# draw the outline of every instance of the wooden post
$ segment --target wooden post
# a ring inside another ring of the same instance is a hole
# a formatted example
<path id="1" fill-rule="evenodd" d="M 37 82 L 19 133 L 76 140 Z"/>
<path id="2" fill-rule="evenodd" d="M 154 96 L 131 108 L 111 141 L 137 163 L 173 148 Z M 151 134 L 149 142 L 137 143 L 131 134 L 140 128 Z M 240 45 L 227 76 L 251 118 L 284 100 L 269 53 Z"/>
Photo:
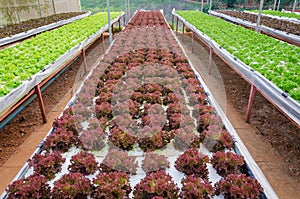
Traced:
<path id="1" fill-rule="evenodd" d="M 250 95 L 249 98 L 247 110 L 246 115 L 246 122 L 249 122 L 251 114 L 253 104 L 254 98 L 256 91 L 256 87 L 253 85 L 251 85 Z"/>
<path id="2" fill-rule="evenodd" d="M 84 65 L 84 73 L 88 72 L 87 71 L 87 66 L 86 57 L 85 50 L 83 47 L 82 52 L 83 59 Z"/>
<path id="3" fill-rule="evenodd" d="M 119 18 L 118 22 L 119 26 L 119 32 L 121 29 L 121 20 Z"/>
<path id="4" fill-rule="evenodd" d="M 43 101 L 41 92 L 39 84 L 38 83 L 35 87 L 35 93 L 37 94 L 39 105 L 41 112 L 44 124 L 45 123 L 47 123 L 47 121 L 45 109 Z"/>
<path id="5" fill-rule="evenodd" d="M 213 49 L 214 48 L 210 47 L 210 51 L 209 62 L 209 76 L 211 74 L 212 62 Z"/>

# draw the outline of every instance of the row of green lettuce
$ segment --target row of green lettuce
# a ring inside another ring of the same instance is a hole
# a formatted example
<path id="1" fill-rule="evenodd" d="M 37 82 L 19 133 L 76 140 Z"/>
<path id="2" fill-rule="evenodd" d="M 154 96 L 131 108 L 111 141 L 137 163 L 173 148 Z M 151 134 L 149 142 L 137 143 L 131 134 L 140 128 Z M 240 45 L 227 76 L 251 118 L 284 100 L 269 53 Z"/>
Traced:
<path id="1" fill-rule="evenodd" d="M 0 98 L 11 92 L 11 90 L 21 85 L 23 81 L 28 79 L 43 69 L 48 65 L 59 58 L 59 57 L 78 44 L 96 32 L 108 23 L 107 14 L 108 13 L 102 12 L 96 14 L 74 22 L 54 30 L 45 32 L 14 46 L 6 48 L 0 51 Z M 111 15 L 112 20 L 122 13 L 120 12 L 112 12 Z"/>
<path id="2" fill-rule="evenodd" d="M 289 93 L 292 98 L 299 102 L 300 98 L 300 48 L 272 38 L 265 35 L 257 33 L 254 31 L 230 23 L 218 18 L 213 17 L 197 11 L 181 11 L 176 12 L 188 22 L 193 25 L 199 30 L 210 37 L 225 49 L 243 62 L 259 72 L 285 92 Z"/>
<path id="3" fill-rule="evenodd" d="M 295 13 L 291 13 L 283 12 L 272 10 L 263 10 L 262 13 L 265 14 L 276 16 L 291 18 L 294 18 L 300 20 L 300 15 Z M 251 12 L 257 13 L 260 11 L 256 10 L 248 10 Z"/>

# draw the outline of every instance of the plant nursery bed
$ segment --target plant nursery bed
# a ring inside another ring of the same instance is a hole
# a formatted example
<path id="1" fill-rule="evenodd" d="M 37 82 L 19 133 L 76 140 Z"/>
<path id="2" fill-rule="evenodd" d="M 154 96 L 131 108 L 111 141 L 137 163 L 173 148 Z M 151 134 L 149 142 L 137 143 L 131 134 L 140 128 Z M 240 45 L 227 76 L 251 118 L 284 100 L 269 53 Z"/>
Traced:
<path id="1" fill-rule="evenodd" d="M 190 59 L 201 75 L 204 79 L 211 91 L 231 122 L 247 148 L 280 198 L 296 198 L 300 194 L 298 188 L 300 185 L 300 169 L 299 164 L 300 150 L 299 146 L 300 142 L 300 130 L 263 97 L 259 93 L 255 97 L 251 118 L 249 123 L 245 123 L 245 116 L 248 99 L 248 94 L 250 90 L 250 85 L 215 54 L 213 57 L 213 67 L 211 75 L 208 69 L 209 48 L 205 45 L 197 38 L 192 42 L 192 35 L 190 31 L 184 37 L 181 33 L 177 35 L 184 47 Z M 224 90 L 220 89 L 223 85 Z"/>
<path id="2" fill-rule="evenodd" d="M 42 18 L 22 22 L 18 24 L 9 25 L 4 27 L 0 28 L 1 35 L 0 36 L 0 44 L 1 48 L 5 48 L 18 42 L 46 31 L 52 30 L 61 26 L 71 23 L 75 21 L 86 17 L 90 15 L 92 13 L 88 12 L 86 13 L 78 12 L 74 12 L 72 13 L 63 13 Z"/>
<path id="3" fill-rule="evenodd" d="M 264 16 L 262 16 L 261 21 L 261 25 L 285 32 L 288 33 L 300 36 L 300 27 L 298 23 L 296 23 L 285 21 L 270 17 Z M 252 23 L 256 23 L 258 15 L 249 13 L 249 12 L 230 11 L 228 10 L 219 10 L 216 12 L 221 13 L 238 18 L 244 20 L 248 21 Z"/>
<path id="4" fill-rule="evenodd" d="M 2 197 L 14 198 L 42 196 L 56 198 L 172 198 L 230 198 L 239 197 L 254 198 L 267 196 L 275 199 L 276 195 L 239 139 L 234 130 L 212 98 L 207 96 L 208 89 L 192 67 L 160 11 L 141 11 L 136 13 L 125 29 L 118 35 L 110 49 L 96 68 L 90 73 L 60 117 L 54 121 L 52 130 L 7 190 Z M 259 183 L 254 177 L 259 177 Z"/>

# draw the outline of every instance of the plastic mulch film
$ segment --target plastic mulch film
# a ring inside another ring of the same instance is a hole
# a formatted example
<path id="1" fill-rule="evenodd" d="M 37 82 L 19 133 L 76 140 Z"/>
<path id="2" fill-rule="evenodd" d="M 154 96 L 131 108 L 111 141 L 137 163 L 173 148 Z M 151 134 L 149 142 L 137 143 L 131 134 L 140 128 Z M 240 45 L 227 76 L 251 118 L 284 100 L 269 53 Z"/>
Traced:
<path id="1" fill-rule="evenodd" d="M 295 23 L 300 24 L 300 20 L 299 20 L 295 18 L 291 18 L 282 16 L 278 16 L 267 14 L 262 14 L 262 16 L 265 16 L 275 18 L 277 19 L 286 21 Z M 252 14 L 254 14 L 258 15 L 258 13 L 251 12 L 247 11 L 244 11 L 244 12 Z"/>
<path id="2" fill-rule="evenodd" d="M 4 45 L 18 41 L 23 39 L 40 33 L 49 30 L 59 27 L 63 25 L 68 24 L 72 22 L 86 17 L 92 14 L 90 13 L 92 12 L 87 12 L 87 13 L 77 16 L 54 23 L 50 24 L 44 26 L 29 30 L 28 31 L 16 34 L 9 37 L 7 37 L 0 39 L 0 46 L 4 46 Z"/>
<path id="3" fill-rule="evenodd" d="M 253 69 L 235 57 L 209 37 L 200 31 L 194 26 L 189 23 L 183 18 L 177 14 L 173 10 L 173 15 L 177 17 L 189 28 L 203 40 L 212 47 L 215 52 L 225 58 L 228 63 L 245 79 L 257 88 L 268 100 L 285 114 L 299 126 L 300 126 L 300 104 L 293 99 L 275 85 L 270 81 L 268 80 L 258 72 L 253 70 Z"/>
<path id="4" fill-rule="evenodd" d="M 260 30 L 269 33 L 273 35 L 276 35 L 280 37 L 297 43 L 300 44 L 300 36 L 299 36 L 289 33 L 261 25 L 257 28 Z M 209 13 L 215 16 L 217 16 L 233 22 L 236 23 L 241 24 L 247 27 L 254 28 L 255 30 L 256 26 L 256 23 L 252 23 L 248 21 L 247 21 L 234 17 L 221 13 L 220 13 L 213 11 L 209 11 Z"/>
<path id="5" fill-rule="evenodd" d="M 29 93 L 31 89 L 35 87 L 35 86 L 55 72 L 61 66 L 69 61 L 72 61 L 69 59 L 73 57 L 77 54 L 81 52 L 81 50 L 93 42 L 99 37 L 100 37 L 102 33 L 108 29 L 108 25 L 105 25 L 95 33 L 82 42 L 80 43 L 64 54 L 54 62 L 47 66 L 42 70 L 38 73 L 33 76 L 29 79 L 23 82 L 20 86 L 13 90 L 8 94 L 1 98 L 0 99 L 0 116 L 2 115 L 21 99 L 23 97 Z M 111 23 L 114 23 L 118 21 L 123 15 L 124 14 L 122 14 L 118 16 L 118 17 L 111 21 Z"/>

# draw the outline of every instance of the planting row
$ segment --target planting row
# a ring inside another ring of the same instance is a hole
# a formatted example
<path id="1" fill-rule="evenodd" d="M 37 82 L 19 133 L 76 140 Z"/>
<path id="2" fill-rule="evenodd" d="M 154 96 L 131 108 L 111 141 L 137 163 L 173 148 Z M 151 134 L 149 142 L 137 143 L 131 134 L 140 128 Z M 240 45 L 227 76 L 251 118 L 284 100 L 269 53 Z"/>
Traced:
<path id="1" fill-rule="evenodd" d="M 63 115 L 53 123 L 54 132 L 46 138 L 42 154 L 34 155 L 29 162 L 31 170 L 27 173 L 26 178 L 15 181 L 7 189 L 9 198 L 23 198 L 43 195 L 47 198 L 85 198 L 89 196 L 93 198 L 149 198 L 153 199 L 168 198 L 210 198 L 215 195 L 220 195 L 226 198 L 257 198 L 263 190 L 259 183 L 254 179 L 242 173 L 241 169 L 244 165 L 244 160 L 242 156 L 233 153 L 233 139 L 224 127 L 220 118 L 208 102 L 204 91 L 174 37 L 164 21 L 163 15 L 159 12 L 151 12 L 138 12 L 131 21 L 138 21 L 137 17 L 147 21 L 159 21 L 155 26 L 147 25 L 139 28 L 139 24 L 131 23 L 131 27 L 118 34 L 109 52 L 85 82 L 77 94 L 73 105 L 64 111 Z"/>
<path id="2" fill-rule="evenodd" d="M 300 68 L 300 48 L 277 40 L 262 34 L 258 34 L 251 30 L 241 27 L 211 16 L 202 13 L 197 11 L 182 11 L 177 13 L 181 16 L 188 22 L 193 25 L 199 30 L 208 36 L 216 42 L 223 48 L 246 64 L 259 72 L 285 92 L 289 93 L 291 97 L 300 102 L 300 78 L 299 74 Z"/>
<path id="3" fill-rule="evenodd" d="M 274 18 L 266 16 L 262 16 L 261 19 L 261 25 L 283 31 L 289 33 L 295 34 L 300 36 L 300 25 L 295 23 L 290 22 L 281 20 Z M 238 18 L 254 23 L 258 22 L 257 21 L 258 15 L 249 13 L 247 12 L 232 11 L 228 10 L 220 10 L 216 12 L 218 12 L 221 13 Z"/>
<path id="4" fill-rule="evenodd" d="M 293 18 L 300 20 L 300 15 L 295 13 L 290 13 L 277 11 L 271 10 L 263 10 L 262 13 L 265 14 L 276 16 L 282 17 Z M 250 12 L 258 13 L 260 11 L 256 10 L 251 10 Z"/>
<path id="5" fill-rule="evenodd" d="M 14 46 L 6 48 L 0 51 L 0 97 L 10 93 L 11 90 L 21 85 L 23 81 L 31 77 L 35 74 L 42 70 L 48 65 L 52 63 L 69 50 L 90 36 L 106 24 L 107 24 L 107 18 L 106 13 L 98 13 L 94 15 L 61 27 L 52 31 L 45 32 L 33 38 L 24 41 Z M 116 12 L 112 13 L 112 19 L 121 14 Z"/>
<path id="6" fill-rule="evenodd" d="M 19 22 L 21 23 L 15 24 L 7 25 L 1 28 L 0 29 L 0 39 L 3 38 L 10 36 L 33 29 L 43 26 L 53 23 L 63 20 L 71 18 L 85 13 L 81 12 L 72 12 L 70 13 L 62 13 L 58 14 L 40 18 L 36 19 L 32 19 L 27 21 Z"/>

